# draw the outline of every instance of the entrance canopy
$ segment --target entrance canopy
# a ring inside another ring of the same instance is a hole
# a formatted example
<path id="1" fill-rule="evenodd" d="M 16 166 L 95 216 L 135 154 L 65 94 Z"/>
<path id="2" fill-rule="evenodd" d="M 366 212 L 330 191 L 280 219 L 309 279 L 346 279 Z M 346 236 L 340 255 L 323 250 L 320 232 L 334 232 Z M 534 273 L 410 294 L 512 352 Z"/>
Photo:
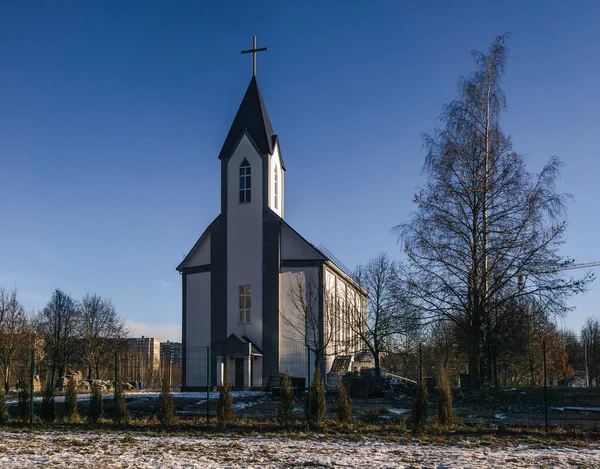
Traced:
<path id="1" fill-rule="evenodd" d="M 237 357 L 260 356 L 264 354 L 248 337 L 235 334 L 231 334 L 226 340 L 223 347 L 223 355 L 228 356 Z"/>

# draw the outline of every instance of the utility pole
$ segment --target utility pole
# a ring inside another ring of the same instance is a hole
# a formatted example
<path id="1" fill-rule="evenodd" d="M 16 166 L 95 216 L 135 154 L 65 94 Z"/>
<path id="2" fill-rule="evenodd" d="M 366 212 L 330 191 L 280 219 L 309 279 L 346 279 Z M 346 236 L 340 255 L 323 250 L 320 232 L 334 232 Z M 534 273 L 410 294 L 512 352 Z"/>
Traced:
<path id="1" fill-rule="evenodd" d="M 33 426 L 34 414 L 34 395 L 35 373 L 35 352 L 36 351 L 32 350 L 31 355 L 31 364 L 30 387 L 30 399 L 29 420 L 29 424 L 31 428 Z"/>
<path id="2" fill-rule="evenodd" d="M 588 361 L 587 349 L 587 345 L 584 341 L 584 352 L 585 372 L 585 386 L 586 388 L 590 386 L 589 381 Z"/>
<path id="3" fill-rule="evenodd" d="M 548 423 L 548 407 L 547 384 L 547 376 L 546 353 L 546 343 L 544 339 L 543 344 L 543 365 L 544 387 L 544 408 L 545 430 L 547 434 L 549 430 Z"/>

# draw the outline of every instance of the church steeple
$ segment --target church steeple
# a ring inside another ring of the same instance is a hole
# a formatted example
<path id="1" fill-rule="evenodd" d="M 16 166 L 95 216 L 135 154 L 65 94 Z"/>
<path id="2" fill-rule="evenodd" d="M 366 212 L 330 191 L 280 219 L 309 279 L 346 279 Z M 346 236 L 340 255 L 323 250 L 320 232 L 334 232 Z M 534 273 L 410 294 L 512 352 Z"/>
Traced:
<path id="1" fill-rule="evenodd" d="M 275 135 L 255 76 L 253 76 L 248 87 L 229 131 L 219 155 L 219 159 L 226 159 L 230 157 L 241 135 L 246 131 L 260 152 L 264 154 L 272 154 L 275 141 Z"/>

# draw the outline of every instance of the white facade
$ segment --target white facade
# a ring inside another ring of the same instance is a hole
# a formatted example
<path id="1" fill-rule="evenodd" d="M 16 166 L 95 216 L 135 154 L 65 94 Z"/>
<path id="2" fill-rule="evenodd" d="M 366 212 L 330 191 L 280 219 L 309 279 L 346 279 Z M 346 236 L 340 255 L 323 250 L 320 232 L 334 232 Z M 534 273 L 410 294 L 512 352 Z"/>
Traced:
<path id="1" fill-rule="evenodd" d="M 245 134 L 228 162 L 227 175 L 228 181 L 227 210 L 227 297 L 231 300 L 227 302 L 227 335 L 236 334 L 249 337 L 258 347 L 262 347 L 262 269 L 263 255 L 262 250 L 263 240 L 262 197 L 262 158 Z M 251 174 L 252 196 L 250 203 L 239 203 L 239 168 L 245 158 L 252 168 Z M 252 289 L 252 306 L 251 321 L 247 323 L 240 322 L 239 286 L 249 285 Z"/>

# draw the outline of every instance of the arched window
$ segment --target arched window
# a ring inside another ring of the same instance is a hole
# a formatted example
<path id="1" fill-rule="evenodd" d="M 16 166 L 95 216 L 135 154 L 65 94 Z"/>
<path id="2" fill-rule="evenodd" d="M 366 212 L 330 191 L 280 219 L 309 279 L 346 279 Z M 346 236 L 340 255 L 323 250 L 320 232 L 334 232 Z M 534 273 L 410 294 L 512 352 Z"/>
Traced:
<path id="1" fill-rule="evenodd" d="M 273 173 L 274 181 L 274 208 L 278 210 L 278 169 L 276 165 L 274 168 L 274 175 Z"/>
<path id="2" fill-rule="evenodd" d="M 251 167 L 245 157 L 240 166 L 239 171 L 239 203 L 251 203 Z"/>

